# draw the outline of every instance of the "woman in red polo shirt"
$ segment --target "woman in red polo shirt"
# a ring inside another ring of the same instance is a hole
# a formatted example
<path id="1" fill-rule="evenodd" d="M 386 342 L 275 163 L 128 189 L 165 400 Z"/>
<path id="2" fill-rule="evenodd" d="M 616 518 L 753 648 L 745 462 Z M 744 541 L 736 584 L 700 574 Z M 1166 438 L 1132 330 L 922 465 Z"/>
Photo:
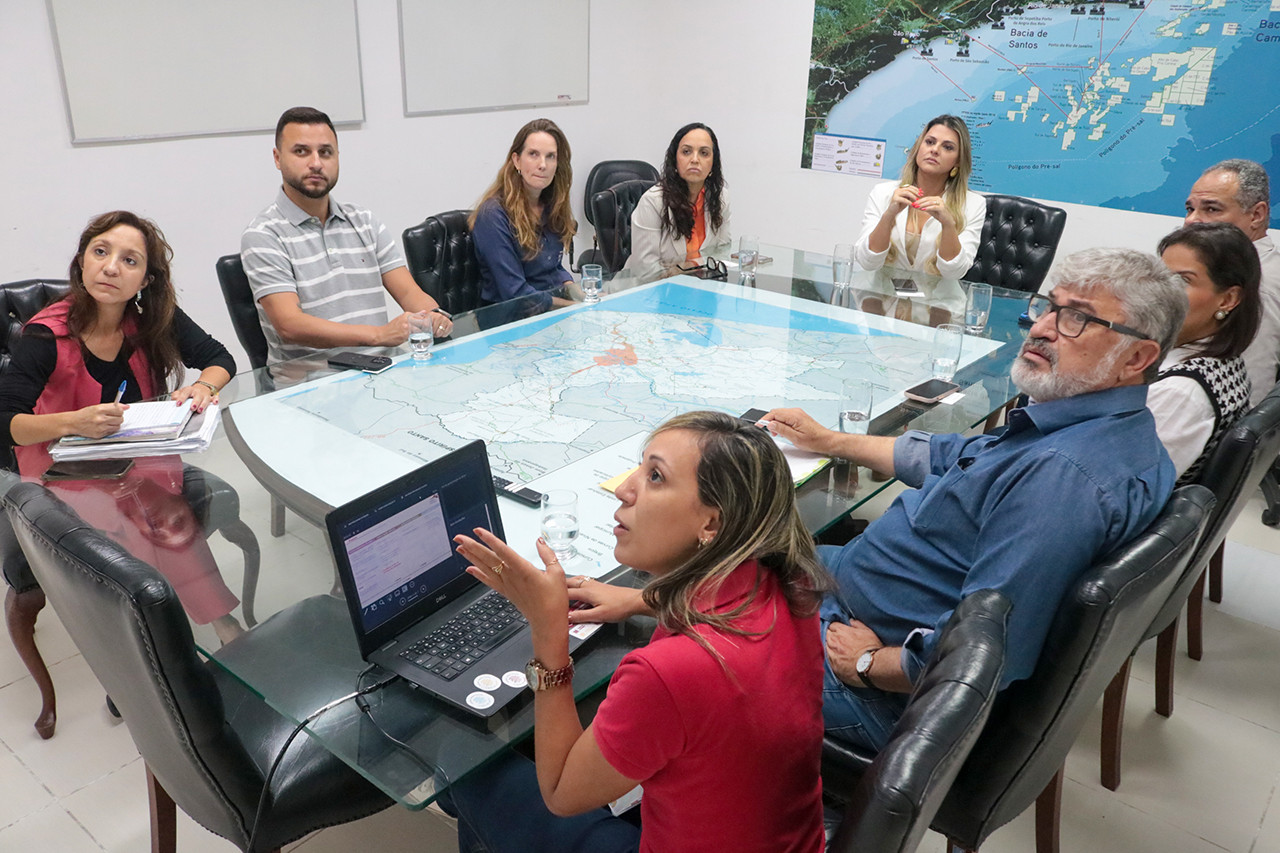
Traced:
<path id="1" fill-rule="evenodd" d="M 674 273 L 699 265 L 708 249 L 730 243 L 730 212 L 717 137 L 709 127 L 701 123 L 691 123 L 677 131 L 667 149 L 659 182 L 642 196 L 632 216 L 632 251 L 625 268 L 645 277 Z"/>
<path id="2" fill-rule="evenodd" d="M 618 589 L 577 576 L 568 579 L 546 542 L 538 542 L 544 572 L 486 531 L 458 539 L 459 552 L 474 565 L 468 571 L 512 600 L 527 617 L 533 632 L 536 767 L 517 755 L 454 787 L 446 807 L 458 812 L 460 850 L 708 851 L 822 851 L 823 839 L 820 777 L 822 651 L 815 613 L 827 580 L 796 510 L 792 479 L 782 454 L 764 430 L 720 412 L 693 412 L 670 419 L 651 434 L 639 467 L 617 490 L 615 558 L 653 577 L 643 591 Z M 611 603 L 591 611 L 594 618 L 618 618 L 641 611 L 656 615 L 659 624 L 649 644 L 625 656 L 591 725 L 583 729 L 574 702 L 567 633 L 570 598 Z M 601 808 L 642 784 L 641 829 Z"/>

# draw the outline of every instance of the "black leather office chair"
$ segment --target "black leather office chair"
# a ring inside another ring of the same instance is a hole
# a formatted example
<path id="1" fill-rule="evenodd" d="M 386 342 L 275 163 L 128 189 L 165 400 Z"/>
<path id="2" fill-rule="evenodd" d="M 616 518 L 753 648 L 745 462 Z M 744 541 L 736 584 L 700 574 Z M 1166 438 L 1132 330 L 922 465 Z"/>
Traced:
<path id="1" fill-rule="evenodd" d="M 13 341 L 20 335 L 25 324 L 39 310 L 66 295 L 70 287 L 68 280 L 42 279 L 29 279 L 0 285 L 0 308 L 4 315 L 4 325 L 0 332 L 0 373 L 8 372 Z"/>
<path id="2" fill-rule="evenodd" d="M 216 272 L 237 338 L 248 355 L 251 367 L 256 371 L 266 366 L 268 357 L 268 345 L 262 329 L 256 303 L 239 254 L 221 256 L 215 264 Z M 270 531 L 273 537 L 282 537 L 285 531 L 285 506 L 280 499 L 272 495 L 270 499 Z M 274 390 L 274 384 L 267 372 L 259 372 L 256 376 L 259 393 L 268 393 Z"/>
<path id="3" fill-rule="evenodd" d="M 1276 386 L 1259 405 L 1247 413 L 1227 432 L 1202 467 L 1195 481 L 1211 490 L 1217 501 L 1202 537 L 1180 581 L 1142 639 L 1158 638 L 1155 676 L 1156 712 L 1166 717 L 1172 714 L 1174 669 L 1179 618 L 1184 600 L 1188 610 L 1188 654 L 1198 661 L 1202 655 L 1202 608 L 1206 575 L 1217 573 L 1220 599 L 1222 562 L 1225 536 L 1280 451 L 1280 385 Z M 1105 694 L 1100 756 L 1102 784 L 1113 791 L 1119 787 L 1121 773 L 1122 729 L 1130 660 L 1124 662 Z"/>
<path id="4" fill-rule="evenodd" d="M 976 257 L 964 279 L 1031 293 L 1037 293 L 1049 271 L 1067 219 L 1067 211 L 1015 196 L 988 194 L 986 198 L 987 212 Z"/>
<path id="5" fill-rule="evenodd" d="M 1273 527 L 1280 527 L 1280 459 L 1276 459 L 1260 484 L 1263 491 L 1265 505 L 1261 517 L 1263 524 Z"/>
<path id="6" fill-rule="evenodd" d="M 98 680 L 114 699 L 147 768 L 153 831 L 152 850 L 175 850 L 175 803 L 200 824 L 244 850 L 271 851 L 318 828 L 348 822 L 388 807 L 391 801 L 309 736 L 296 738 L 275 774 L 262 816 L 256 815 L 266 773 L 294 726 L 216 664 L 203 661 L 197 653 L 186 614 L 166 578 L 91 527 L 42 486 L 18 482 L 3 499 L 7 517 L 52 605 Z M 251 643 L 263 640 L 251 631 L 234 642 Z M 248 846 L 256 816 L 258 824 L 256 844 Z"/>
<path id="7" fill-rule="evenodd" d="M 850 780 L 860 775 L 840 825 L 827 847 L 828 853 L 908 853 L 915 850 L 942 800 L 984 726 L 996 696 L 1004 666 L 1008 599 L 994 590 L 980 590 L 968 596 L 957 607 L 939 639 L 938 645 L 887 745 L 873 758 L 831 737 L 824 739 L 823 760 L 824 791 L 836 798 L 850 790 Z"/>
<path id="8" fill-rule="evenodd" d="M 41 693 L 42 708 L 34 726 L 43 739 L 51 737 L 56 727 L 56 693 L 46 665 L 35 641 L 35 628 L 39 613 L 45 605 L 45 596 L 31 573 L 26 559 L 13 537 L 6 520 L 0 518 L 0 563 L 6 583 L 5 618 L 11 640 Z M 225 481 L 194 466 L 183 465 L 183 494 L 207 538 L 217 531 L 243 551 L 245 563 L 242 593 L 242 613 L 249 626 L 255 624 L 253 608 L 260 565 L 260 551 L 254 532 L 239 518 L 239 495 Z M 0 343 L 0 375 L 9 368 L 11 345 L 27 321 L 47 305 L 69 292 L 69 282 L 57 280 L 28 280 L 0 285 L 0 298 L 6 317 Z M 16 459 L 10 451 L 0 467 L 17 471 Z"/>
<path id="9" fill-rule="evenodd" d="M 624 181 L 591 197 L 591 208 L 594 212 L 599 259 L 607 271 L 616 272 L 624 266 L 631 253 L 631 217 L 641 197 L 655 183 L 647 180 Z"/>
<path id="10" fill-rule="evenodd" d="M 220 256 L 215 265 L 217 276 L 237 338 L 249 357 L 251 367 L 256 370 L 267 365 L 268 345 L 261 326 L 256 303 L 239 254 Z"/>
<path id="11" fill-rule="evenodd" d="M 468 223 L 471 210 L 452 210 L 429 217 L 419 224 L 403 230 L 402 239 L 408 268 L 419 287 L 450 313 L 458 313 L 475 309 L 480 306 L 480 269 Z"/>
<path id="12" fill-rule="evenodd" d="M 994 831 L 1036 803 L 1036 849 L 1041 853 L 1057 852 L 1064 761 L 1086 719 L 1119 667 L 1135 648 L 1186 567 L 1215 499 L 1205 487 L 1191 484 L 1177 490 L 1149 529 L 1090 568 L 1070 590 L 1055 615 L 1035 669 L 1029 678 L 1013 683 L 1000 694 L 987 724 L 936 815 L 931 827 L 952 839 L 953 847 L 973 851 Z"/>
<path id="13" fill-rule="evenodd" d="M 598 223 L 592 207 L 592 200 L 596 194 L 626 181 L 645 180 L 651 185 L 659 179 L 659 170 L 647 162 L 638 160 L 605 160 L 596 164 L 588 174 L 584 188 L 584 212 L 588 222 L 598 230 Z M 580 270 L 582 264 L 597 264 L 606 265 L 601 254 L 599 236 L 598 232 L 593 238 L 593 247 L 580 255 L 576 269 Z"/>

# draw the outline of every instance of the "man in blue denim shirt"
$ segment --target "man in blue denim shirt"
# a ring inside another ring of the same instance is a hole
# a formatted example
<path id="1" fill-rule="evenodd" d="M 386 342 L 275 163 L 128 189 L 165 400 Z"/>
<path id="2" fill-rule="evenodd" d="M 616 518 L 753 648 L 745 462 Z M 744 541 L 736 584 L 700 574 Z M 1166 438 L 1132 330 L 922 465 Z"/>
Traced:
<path id="1" fill-rule="evenodd" d="M 1036 402 L 1011 412 L 1007 430 L 999 436 L 928 435 L 914 430 L 898 438 L 841 434 L 824 428 L 799 409 L 776 409 L 763 418 L 772 431 L 800 446 L 891 473 L 910 487 L 858 538 L 841 548 L 826 546 L 818 551 L 839 585 L 821 608 L 827 663 L 823 711 L 828 730 L 854 743 L 879 749 L 885 743 L 941 630 L 959 600 L 976 589 L 997 588 L 1012 601 L 1003 687 L 1032 673 L 1050 622 L 1068 586 L 1099 557 L 1145 530 L 1165 503 L 1177 478 L 1146 407 L 1146 387 L 1180 328 L 1187 306 L 1183 283 L 1154 256 L 1130 250 L 1109 249 L 1078 252 L 1060 263 L 1049 297 L 1033 297 L 1029 314 L 1036 320 L 1010 373 L 1016 386 Z"/>

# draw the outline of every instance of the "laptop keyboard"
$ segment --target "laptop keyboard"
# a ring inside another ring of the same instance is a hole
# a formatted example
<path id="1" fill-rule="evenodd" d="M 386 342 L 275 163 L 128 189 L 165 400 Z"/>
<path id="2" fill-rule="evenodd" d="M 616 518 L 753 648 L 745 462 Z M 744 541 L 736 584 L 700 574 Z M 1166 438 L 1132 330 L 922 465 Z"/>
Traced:
<path id="1" fill-rule="evenodd" d="M 454 679 L 527 624 L 522 614 L 504 596 L 489 592 L 446 623 L 399 653 L 401 657 L 447 680 Z"/>

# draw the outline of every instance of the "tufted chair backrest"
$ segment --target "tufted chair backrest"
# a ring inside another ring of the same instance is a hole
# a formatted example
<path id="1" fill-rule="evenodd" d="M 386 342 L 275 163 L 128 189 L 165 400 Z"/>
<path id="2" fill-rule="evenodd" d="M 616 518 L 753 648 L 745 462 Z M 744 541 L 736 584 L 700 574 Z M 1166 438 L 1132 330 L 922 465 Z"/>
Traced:
<path id="1" fill-rule="evenodd" d="M 590 170 L 585 183 L 584 192 L 584 212 L 589 223 L 594 226 L 598 226 L 592 206 L 592 200 L 594 196 L 625 181 L 646 180 L 651 185 L 659 179 L 659 171 L 648 162 L 637 160 L 606 160 L 598 163 Z"/>
<path id="2" fill-rule="evenodd" d="M 641 197 L 655 182 L 647 180 L 630 180 L 618 184 L 591 197 L 591 208 L 594 214 L 598 241 L 603 263 L 607 270 L 616 272 L 625 265 L 631 253 L 631 217 Z"/>
<path id="3" fill-rule="evenodd" d="M 1066 210 L 1045 205 L 1017 196 L 987 194 L 986 198 L 987 212 L 976 257 L 972 266 L 964 276 L 966 280 L 1032 293 L 1037 293 L 1051 267 L 1067 218 Z"/>
<path id="4" fill-rule="evenodd" d="M 3 304 L 4 322 L 0 340 L 0 373 L 7 371 L 11 360 L 12 343 L 21 332 L 23 325 L 33 316 L 45 307 L 69 293 L 70 283 L 64 280 L 29 279 L 0 285 L 0 300 Z"/>
<path id="5" fill-rule="evenodd" d="M 480 303 L 480 271 L 468 222 L 471 210 L 453 210 L 432 216 L 404 231 L 402 237 L 408 269 L 419 287 L 451 314 L 475 309 Z"/>

